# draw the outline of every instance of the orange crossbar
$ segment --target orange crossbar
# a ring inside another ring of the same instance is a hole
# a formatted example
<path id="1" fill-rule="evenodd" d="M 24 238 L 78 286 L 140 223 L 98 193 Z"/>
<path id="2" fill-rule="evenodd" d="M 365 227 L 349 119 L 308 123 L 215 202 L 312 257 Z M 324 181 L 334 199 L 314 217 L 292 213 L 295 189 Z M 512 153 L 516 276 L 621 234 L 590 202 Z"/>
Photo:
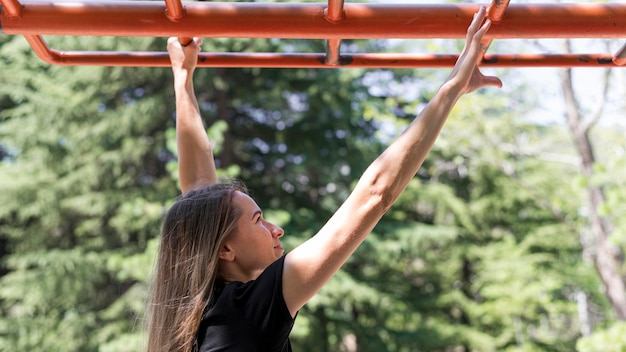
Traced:
<path id="1" fill-rule="evenodd" d="M 113 53 L 84 51 L 62 52 L 48 48 L 40 36 L 25 36 L 28 41 L 41 59 L 52 64 L 65 65 L 137 66 L 164 67 L 171 65 L 167 53 L 141 52 L 117 52 Z M 281 68 L 328 68 L 337 66 L 328 66 L 325 61 L 325 54 L 286 54 L 264 53 L 200 53 L 198 67 L 228 67 L 233 68 L 244 67 Z M 570 54 L 566 55 L 486 55 L 482 65 L 488 67 L 584 67 L 613 66 L 611 55 L 583 55 Z M 441 68 L 454 66 L 458 55 L 381 54 L 358 54 L 342 56 L 341 67 L 352 68 L 405 68 L 410 67 Z"/>
<path id="2" fill-rule="evenodd" d="M 169 66 L 169 61 L 165 52 L 118 52 L 58 51 L 48 47 L 41 35 L 110 36 L 140 36 L 189 38 L 195 36 L 207 38 L 278 38 L 323 39 L 328 41 L 327 53 L 318 54 L 242 53 L 201 53 L 199 66 L 248 67 L 451 67 L 457 59 L 456 55 L 361 54 L 341 55 L 339 49 L 342 39 L 369 39 L 392 38 L 416 39 L 437 38 L 462 38 L 479 5 L 473 4 L 344 4 L 342 0 L 329 0 L 328 4 L 294 3 L 255 3 L 183 2 L 179 0 L 151 1 L 74 1 L 70 2 L 1 0 L 0 30 L 7 34 L 23 34 L 39 56 L 47 62 L 64 65 L 158 66 Z M 494 22 L 487 36 L 488 43 L 495 39 L 523 38 L 626 38 L 626 4 L 602 3 L 574 4 L 509 4 L 500 0 L 494 0 L 488 15 Z M 568 54 L 564 55 L 485 55 L 482 65 L 495 67 L 562 66 L 572 67 L 617 66 L 624 63 L 624 59 L 611 54 Z"/>
<path id="3" fill-rule="evenodd" d="M 9 34 L 95 36 L 138 36 L 167 37 L 171 36 L 233 38 L 362 39 L 387 38 L 462 38 L 479 5 L 469 4 L 412 5 L 372 4 L 344 4 L 345 18 L 337 23 L 328 22 L 325 15 L 326 4 L 295 3 L 241 3 L 193 2 L 184 4 L 186 15 L 178 21 L 171 21 L 165 15 L 165 4 L 152 1 L 110 1 L 70 2 L 36 1 L 22 1 L 23 9 L 20 18 L 1 18 L 2 32 Z M 517 38 L 617 38 L 626 36 L 626 4 L 589 3 L 585 4 L 511 4 L 506 11 L 505 19 L 491 28 L 488 37 L 494 39 Z"/>

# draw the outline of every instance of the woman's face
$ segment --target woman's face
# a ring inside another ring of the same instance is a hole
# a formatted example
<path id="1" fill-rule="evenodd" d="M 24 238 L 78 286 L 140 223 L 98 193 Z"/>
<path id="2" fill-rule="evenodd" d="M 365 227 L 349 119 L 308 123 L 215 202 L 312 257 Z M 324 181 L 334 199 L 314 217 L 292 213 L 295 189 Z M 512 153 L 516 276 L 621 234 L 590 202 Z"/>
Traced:
<path id="1" fill-rule="evenodd" d="M 239 208 L 242 214 L 237 221 L 237 232 L 225 243 L 234 251 L 235 261 L 238 267 L 244 275 L 248 276 L 248 280 L 256 279 L 268 266 L 283 255 L 284 251 L 279 239 L 285 233 L 281 228 L 265 220 L 260 209 L 254 200 L 249 196 L 244 193 L 238 191 L 233 194 L 233 205 Z"/>

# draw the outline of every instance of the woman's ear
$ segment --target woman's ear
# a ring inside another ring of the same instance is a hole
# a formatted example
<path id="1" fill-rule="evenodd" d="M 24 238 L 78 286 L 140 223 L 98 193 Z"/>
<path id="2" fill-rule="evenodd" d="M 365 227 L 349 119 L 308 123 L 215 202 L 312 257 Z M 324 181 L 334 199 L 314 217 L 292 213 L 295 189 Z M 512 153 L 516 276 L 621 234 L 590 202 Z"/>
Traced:
<path id="1" fill-rule="evenodd" d="M 227 243 L 222 246 L 222 247 L 219 252 L 218 256 L 220 260 L 230 261 L 234 261 L 235 257 L 235 252 L 231 246 Z"/>

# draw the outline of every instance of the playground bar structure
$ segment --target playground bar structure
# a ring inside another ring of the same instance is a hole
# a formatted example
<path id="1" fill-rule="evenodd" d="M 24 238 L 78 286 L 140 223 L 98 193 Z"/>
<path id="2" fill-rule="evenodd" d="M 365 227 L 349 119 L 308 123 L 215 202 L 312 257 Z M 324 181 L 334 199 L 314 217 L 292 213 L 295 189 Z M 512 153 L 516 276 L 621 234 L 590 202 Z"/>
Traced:
<path id="1" fill-rule="evenodd" d="M 199 53 L 199 67 L 264 67 L 287 68 L 303 67 L 318 68 L 359 67 L 395 68 L 416 67 L 452 67 L 458 55 L 391 53 L 341 53 L 342 41 L 350 39 L 456 39 L 463 38 L 474 13 L 478 10 L 478 4 L 432 4 L 346 3 L 342 0 L 329 0 L 325 3 L 199 2 L 183 2 L 179 0 L 152 1 L 40 0 L 0 0 L 0 34 L 23 35 L 37 55 L 49 64 L 64 65 L 144 66 L 159 67 L 170 65 L 167 52 L 135 51 L 119 52 L 71 50 L 63 51 L 50 48 L 43 36 L 48 35 L 74 36 L 177 37 L 185 44 L 193 37 L 212 38 L 264 38 L 318 40 L 326 41 L 326 52 L 310 54 L 302 53 L 251 53 L 245 52 Z M 614 53 L 556 54 L 486 54 L 487 49 L 494 40 L 518 39 L 571 38 L 626 39 L 626 3 L 586 3 L 510 4 L 508 0 L 494 0 L 488 7 L 488 15 L 493 23 L 485 39 L 485 52 L 481 65 L 487 67 L 619 67 L 626 64 L 626 46 Z"/>

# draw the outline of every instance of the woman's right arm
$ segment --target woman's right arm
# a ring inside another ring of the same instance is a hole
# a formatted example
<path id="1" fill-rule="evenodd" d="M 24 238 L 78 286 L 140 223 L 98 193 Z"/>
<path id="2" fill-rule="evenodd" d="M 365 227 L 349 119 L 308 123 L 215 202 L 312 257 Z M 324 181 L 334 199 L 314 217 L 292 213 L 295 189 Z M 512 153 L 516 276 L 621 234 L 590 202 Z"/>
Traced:
<path id="1" fill-rule="evenodd" d="M 188 44 L 183 46 L 177 38 L 169 38 L 167 46 L 174 76 L 174 83 L 176 103 L 176 134 L 178 154 L 179 182 L 183 194 L 193 189 L 216 183 L 217 178 L 212 146 L 207 136 L 201 117 L 193 85 L 193 74 L 197 64 L 198 53 L 200 49 L 201 39 L 195 38 Z"/>

